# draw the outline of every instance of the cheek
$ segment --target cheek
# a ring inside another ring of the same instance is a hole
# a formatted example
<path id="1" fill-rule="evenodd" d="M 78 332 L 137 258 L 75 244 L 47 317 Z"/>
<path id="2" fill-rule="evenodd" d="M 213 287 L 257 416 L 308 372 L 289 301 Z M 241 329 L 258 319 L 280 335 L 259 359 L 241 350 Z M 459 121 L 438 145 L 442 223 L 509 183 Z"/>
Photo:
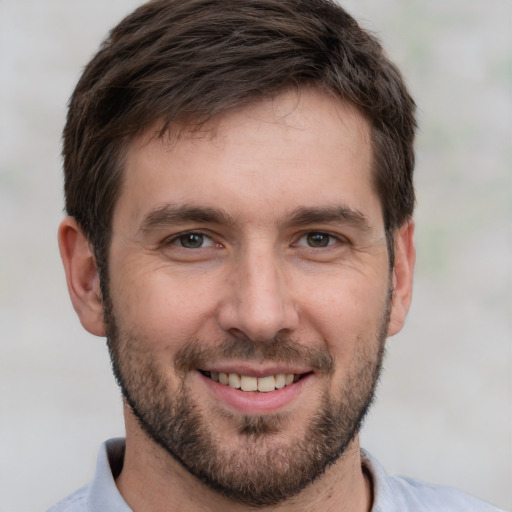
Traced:
<path id="1" fill-rule="evenodd" d="M 135 332 L 143 333 L 144 337 L 162 345 L 174 345 L 200 336 L 200 331 L 205 328 L 215 308 L 214 299 L 215 287 L 211 280 L 194 278 L 185 273 L 179 274 L 167 272 L 159 268 L 145 267 L 139 263 L 118 269 L 117 275 L 124 278 L 116 279 L 115 273 L 112 277 L 111 296 L 114 307 L 114 313 L 122 328 Z"/>
<path id="2" fill-rule="evenodd" d="M 355 350 L 360 343 L 371 344 L 376 340 L 386 311 L 388 291 L 388 282 L 380 277 L 369 279 L 348 279 L 332 280 L 316 291 L 306 294 L 301 308 L 306 326 L 320 334 L 324 341 L 335 354 L 348 357 Z"/>

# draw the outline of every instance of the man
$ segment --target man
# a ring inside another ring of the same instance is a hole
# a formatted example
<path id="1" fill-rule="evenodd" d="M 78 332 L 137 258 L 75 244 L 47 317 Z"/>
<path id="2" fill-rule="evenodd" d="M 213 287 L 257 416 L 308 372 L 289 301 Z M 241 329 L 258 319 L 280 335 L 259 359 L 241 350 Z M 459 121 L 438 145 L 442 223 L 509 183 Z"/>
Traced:
<path id="1" fill-rule="evenodd" d="M 126 440 L 110 440 L 100 449 L 95 480 L 50 510 L 54 511 L 273 510 L 400 511 L 490 511 L 496 509 L 460 492 L 386 475 L 376 461 L 359 447 L 358 431 L 372 401 L 387 338 L 400 331 L 410 304 L 415 252 L 413 238 L 414 104 L 397 69 L 384 56 L 379 43 L 337 5 L 324 0 L 154 0 L 140 7 L 117 26 L 84 71 L 72 97 L 63 140 L 67 218 L 60 225 L 59 242 L 71 299 L 85 329 L 106 338 L 115 374 L 124 398 Z"/>

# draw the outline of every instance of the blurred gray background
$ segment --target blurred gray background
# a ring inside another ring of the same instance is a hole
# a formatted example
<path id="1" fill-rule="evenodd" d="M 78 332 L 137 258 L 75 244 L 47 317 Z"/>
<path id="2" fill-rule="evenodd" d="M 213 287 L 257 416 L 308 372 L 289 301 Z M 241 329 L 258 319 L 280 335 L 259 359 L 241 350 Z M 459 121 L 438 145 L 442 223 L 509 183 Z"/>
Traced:
<path id="1" fill-rule="evenodd" d="M 512 165 L 512 2 L 508 0 L 350 0 L 342 3 L 368 28 L 375 31 L 404 72 L 419 106 L 421 128 L 418 140 L 417 189 L 418 193 L 417 226 L 418 259 L 414 303 L 404 332 L 388 341 L 388 355 L 377 401 L 362 435 L 364 446 L 380 459 L 388 471 L 461 488 L 508 510 L 512 509 Z M 0 512 L 40 511 L 91 479 L 98 447 L 103 440 L 123 433 L 121 405 L 103 340 L 84 333 L 69 302 L 57 248 L 56 232 L 62 213 L 60 138 L 68 99 L 82 69 L 110 27 L 141 2 L 130 0 L 0 0 Z"/>

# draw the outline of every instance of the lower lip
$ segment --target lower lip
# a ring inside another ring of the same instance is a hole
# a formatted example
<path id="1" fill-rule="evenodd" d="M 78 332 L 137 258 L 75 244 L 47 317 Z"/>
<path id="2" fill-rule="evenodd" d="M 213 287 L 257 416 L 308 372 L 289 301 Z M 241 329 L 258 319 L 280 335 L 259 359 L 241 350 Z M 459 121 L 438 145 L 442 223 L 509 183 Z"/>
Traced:
<path id="1" fill-rule="evenodd" d="M 231 409 L 244 414 L 262 414 L 277 413 L 288 406 L 295 401 L 305 386 L 311 379 L 314 375 L 310 374 L 303 377 L 298 381 L 281 389 L 269 392 L 245 392 L 217 382 L 197 372 L 201 379 L 207 386 L 211 393 L 221 402 Z"/>

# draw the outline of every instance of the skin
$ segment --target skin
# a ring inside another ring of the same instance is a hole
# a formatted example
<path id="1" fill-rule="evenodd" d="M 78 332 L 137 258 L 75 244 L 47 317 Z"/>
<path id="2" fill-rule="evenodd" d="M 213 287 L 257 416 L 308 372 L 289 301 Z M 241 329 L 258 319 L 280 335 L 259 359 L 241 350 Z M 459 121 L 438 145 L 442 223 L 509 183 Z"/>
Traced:
<path id="1" fill-rule="evenodd" d="M 207 421 L 224 450 L 234 454 L 242 442 L 235 420 L 243 414 L 287 416 L 281 430 L 268 442 L 275 446 L 291 446 L 302 439 L 324 393 L 337 397 L 349 373 L 361 363 L 361 353 L 376 354 L 380 347 L 376 335 L 384 313 L 390 284 L 393 290 L 387 335 L 392 336 L 401 329 L 410 304 L 414 261 L 413 224 L 411 220 L 395 232 L 395 267 L 390 271 L 380 200 L 372 186 L 370 128 L 364 117 L 350 105 L 313 89 L 283 94 L 228 113 L 210 122 L 202 132 L 182 133 L 178 140 L 153 138 L 157 126 L 134 141 L 127 152 L 123 186 L 114 212 L 112 244 L 110 254 L 110 295 L 118 325 L 140 337 L 139 355 L 150 355 L 157 364 L 170 394 L 181 384 L 174 367 L 177 352 L 190 340 L 215 341 L 240 335 L 266 344 L 283 334 L 309 347 L 327 350 L 333 358 L 336 370 L 328 376 L 314 371 L 286 400 L 245 398 L 245 405 L 215 392 L 209 382 L 196 371 L 189 372 L 186 382 L 193 401 L 208 413 Z M 198 481 L 143 432 L 129 407 L 125 406 L 127 445 L 124 468 L 116 483 L 123 497 L 134 510 L 249 510 L 245 505 L 227 500 Z M 371 489 L 362 472 L 357 435 L 342 456 L 325 473 L 294 498 L 264 510 L 368 511 L 371 507 Z M 90 246 L 72 217 L 61 222 L 59 242 L 72 302 L 84 327 L 93 334 L 105 336 L 98 276 Z M 275 364 L 266 361 L 216 360 L 211 366 L 257 375 L 276 373 Z M 198 221 L 160 213 L 182 211 L 186 207 L 222 209 L 225 218 Z M 192 231 L 206 236 L 199 248 L 183 248 L 183 234 Z M 311 246 L 310 233 L 321 233 L 326 246 Z M 321 210 L 321 215 L 298 218 L 297 212 Z M 309 369 L 283 366 L 282 370 L 298 373 Z M 326 215 L 341 209 L 344 216 Z"/>

